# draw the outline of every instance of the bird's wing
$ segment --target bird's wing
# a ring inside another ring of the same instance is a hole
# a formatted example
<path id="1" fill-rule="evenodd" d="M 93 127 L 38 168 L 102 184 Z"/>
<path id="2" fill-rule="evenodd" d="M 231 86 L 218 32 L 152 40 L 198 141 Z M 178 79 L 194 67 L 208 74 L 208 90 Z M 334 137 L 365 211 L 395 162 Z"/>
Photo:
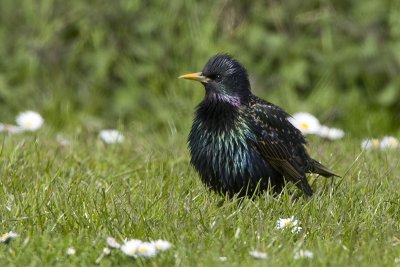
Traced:
<path id="1" fill-rule="evenodd" d="M 252 120 L 253 129 L 257 139 L 255 145 L 260 153 L 273 168 L 280 172 L 289 180 L 293 182 L 302 189 L 310 196 L 312 191 L 306 179 L 307 166 L 309 157 L 304 147 L 306 141 L 300 131 L 296 128 L 287 120 L 288 114 L 278 107 L 267 102 L 257 99 L 247 111 L 249 120 Z"/>

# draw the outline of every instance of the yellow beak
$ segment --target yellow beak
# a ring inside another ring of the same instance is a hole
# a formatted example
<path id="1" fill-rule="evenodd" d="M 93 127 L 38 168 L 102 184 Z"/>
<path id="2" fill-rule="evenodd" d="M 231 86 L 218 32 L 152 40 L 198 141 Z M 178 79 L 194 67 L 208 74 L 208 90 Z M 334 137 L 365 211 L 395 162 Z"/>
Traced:
<path id="1" fill-rule="evenodd" d="M 187 79 L 192 80 L 199 81 L 203 83 L 207 83 L 209 80 L 209 78 L 205 76 L 203 76 L 201 72 L 196 72 L 198 73 L 193 73 L 182 75 L 177 78 L 182 79 Z"/>

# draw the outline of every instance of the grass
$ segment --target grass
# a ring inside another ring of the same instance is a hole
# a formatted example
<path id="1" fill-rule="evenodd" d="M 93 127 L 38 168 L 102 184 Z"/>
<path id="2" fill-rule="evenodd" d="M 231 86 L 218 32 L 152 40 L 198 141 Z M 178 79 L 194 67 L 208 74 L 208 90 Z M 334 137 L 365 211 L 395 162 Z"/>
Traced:
<path id="1" fill-rule="evenodd" d="M 369 151 L 361 154 L 360 139 L 364 137 L 381 137 L 387 134 L 400 135 L 399 73 L 400 67 L 400 2 L 366 0 L 343 1 L 255 1 L 250 5 L 243 1 L 151 1 L 120 1 L 110 4 L 103 1 L 67 1 L 44 0 L 39 2 L 2 0 L 0 4 L 0 68 L 0 122 L 9 124 L 20 110 L 30 109 L 40 112 L 46 119 L 46 126 L 35 133 L 16 135 L 0 134 L 0 234 L 14 230 L 20 236 L 7 245 L 0 243 L 0 266 L 93 266 L 105 247 L 105 237 L 151 239 L 163 238 L 175 244 L 172 249 L 151 260 L 131 260 L 117 250 L 100 262 L 100 266 L 293 266 L 395 266 L 395 258 L 400 258 L 400 173 L 398 151 Z M 310 137 L 310 154 L 343 176 L 333 180 L 309 176 L 316 194 L 311 198 L 293 198 L 299 192 L 290 184 L 278 198 L 267 193 L 253 200 L 228 200 L 206 189 L 189 163 L 186 141 L 194 105 L 205 95 L 201 86 L 178 81 L 177 76 L 192 71 L 200 71 L 208 57 L 218 52 L 229 52 L 245 65 L 249 72 L 254 93 L 283 107 L 290 113 L 305 111 L 317 114 L 323 124 L 343 128 L 347 133 L 346 139 L 331 143 Z M 120 127 L 127 139 L 122 145 L 105 145 L 97 137 L 99 129 Z M 299 220 L 304 230 L 299 236 L 276 230 L 277 219 L 291 216 Z M 300 249 L 307 249 L 315 253 L 312 260 L 293 260 L 293 254 Z M 264 262 L 249 258 L 249 250 L 267 251 L 269 257 Z M 56 142 L 58 132 L 73 139 L 71 145 L 63 147 Z M 66 251 L 70 246 L 76 249 L 76 255 L 68 256 Z M 219 256 L 227 256 L 227 263 L 219 262 Z"/>
<path id="2" fill-rule="evenodd" d="M 205 189 L 197 175 L 189 164 L 184 132 L 155 133 L 144 135 L 134 129 L 125 129 L 126 141 L 123 145 L 104 145 L 94 132 L 81 132 L 72 134 L 72 144 L 65 147 L 58 145 L 55 133 L 45 127 L 35 134 L 1 136 L 0 169 L 1 184 L 0 189 L 0 216 L 2 232 L 15 231 L 20 235 L 8 245 L 0 244 L 0 266 L 93 266 L 105 245 L 105 238 L 110 235 L 120 240 L 127 238 L 136 238 L 147 240 L 162 238 L 174 243 L 172 249 L 150 260 L 132 260 L 117 250 L 101 261 L 100 266 L 345 266 L 394 266 L 396 257 L 400 257 L 400 178 L 398 151 L 372 151 L 360 153 L 359 140 L 346 139 L 332 143 L 310 138 L 310 153 L 344 176 L 333 180 L 316 177 L 309 177 L 316 192 L 312 198 L 293 198 L 299 191 L 289 184 L 282 195 L 275 197 L 267 193 L 253 200 L 228 200 Z M 291 216 L 299 220 L 304 231 L 298 235 L 276 229 L 277 219 Z M 313 259 L 293 260 L 293 254 L 300 249 L 308 249 L 315 253 Z M 269 256 L 266 261 L 259 261 L 251 258 L 248 252 L 254 249 L 267 252 Z M 76 248 L 76 255 L 68 256 L 65 251 L 70 247 Z M 218 260 L 221 255 L 227 257 L 227 262 L 223 263 Z"/>

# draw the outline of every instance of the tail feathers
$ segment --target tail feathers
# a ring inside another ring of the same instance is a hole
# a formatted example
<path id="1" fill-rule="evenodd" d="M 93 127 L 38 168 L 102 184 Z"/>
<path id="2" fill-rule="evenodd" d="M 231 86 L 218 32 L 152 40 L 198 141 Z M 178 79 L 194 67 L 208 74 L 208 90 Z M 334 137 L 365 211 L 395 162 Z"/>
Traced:
<path id="1" fill-rule="evenodd" d="M 325 177 L 333 177 L 331 176 L 341 177 L 335 173 L 317 161 L 313 159 L 311 171 L 312 173 L 316 173 L 321 175 Z"/>

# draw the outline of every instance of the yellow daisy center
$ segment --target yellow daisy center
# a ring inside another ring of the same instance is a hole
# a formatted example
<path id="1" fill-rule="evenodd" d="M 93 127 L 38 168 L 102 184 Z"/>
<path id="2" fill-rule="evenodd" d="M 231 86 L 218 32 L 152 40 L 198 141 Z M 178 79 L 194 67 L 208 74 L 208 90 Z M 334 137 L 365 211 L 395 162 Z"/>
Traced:
<path id="1" fill-rule="evenodd" d="M 304 129 L 308 129 L 309 127 L 309 126 L 306 122 L 302 122 L 301 124 L 300 122 L 300 126 Z"/>
<path id="2" fill-rule="evenodd" d="M 284 222 L 285 227 L 293 225 L 291 224 L 293 223 L 289 220 L 285 221 Z"/>
<path id="3" fill-rule="evenodd" d="M 4 242 L 5 241 L 9 238 L 8 233 L 6 233 L 2 235 L 1 238 Z"/>
<path id="4" fill-rule="evenodd" d="M 380 141 L 377 139 L 373 139 L 372 142 L 373 147 L 379 147 Z"/>
<path id="5" fill-rule="evenodd" d="M 140 253 L 144 253 L 148 252 L 148 248 L 146 247 L 140 247 L 139 250 Z"/>

